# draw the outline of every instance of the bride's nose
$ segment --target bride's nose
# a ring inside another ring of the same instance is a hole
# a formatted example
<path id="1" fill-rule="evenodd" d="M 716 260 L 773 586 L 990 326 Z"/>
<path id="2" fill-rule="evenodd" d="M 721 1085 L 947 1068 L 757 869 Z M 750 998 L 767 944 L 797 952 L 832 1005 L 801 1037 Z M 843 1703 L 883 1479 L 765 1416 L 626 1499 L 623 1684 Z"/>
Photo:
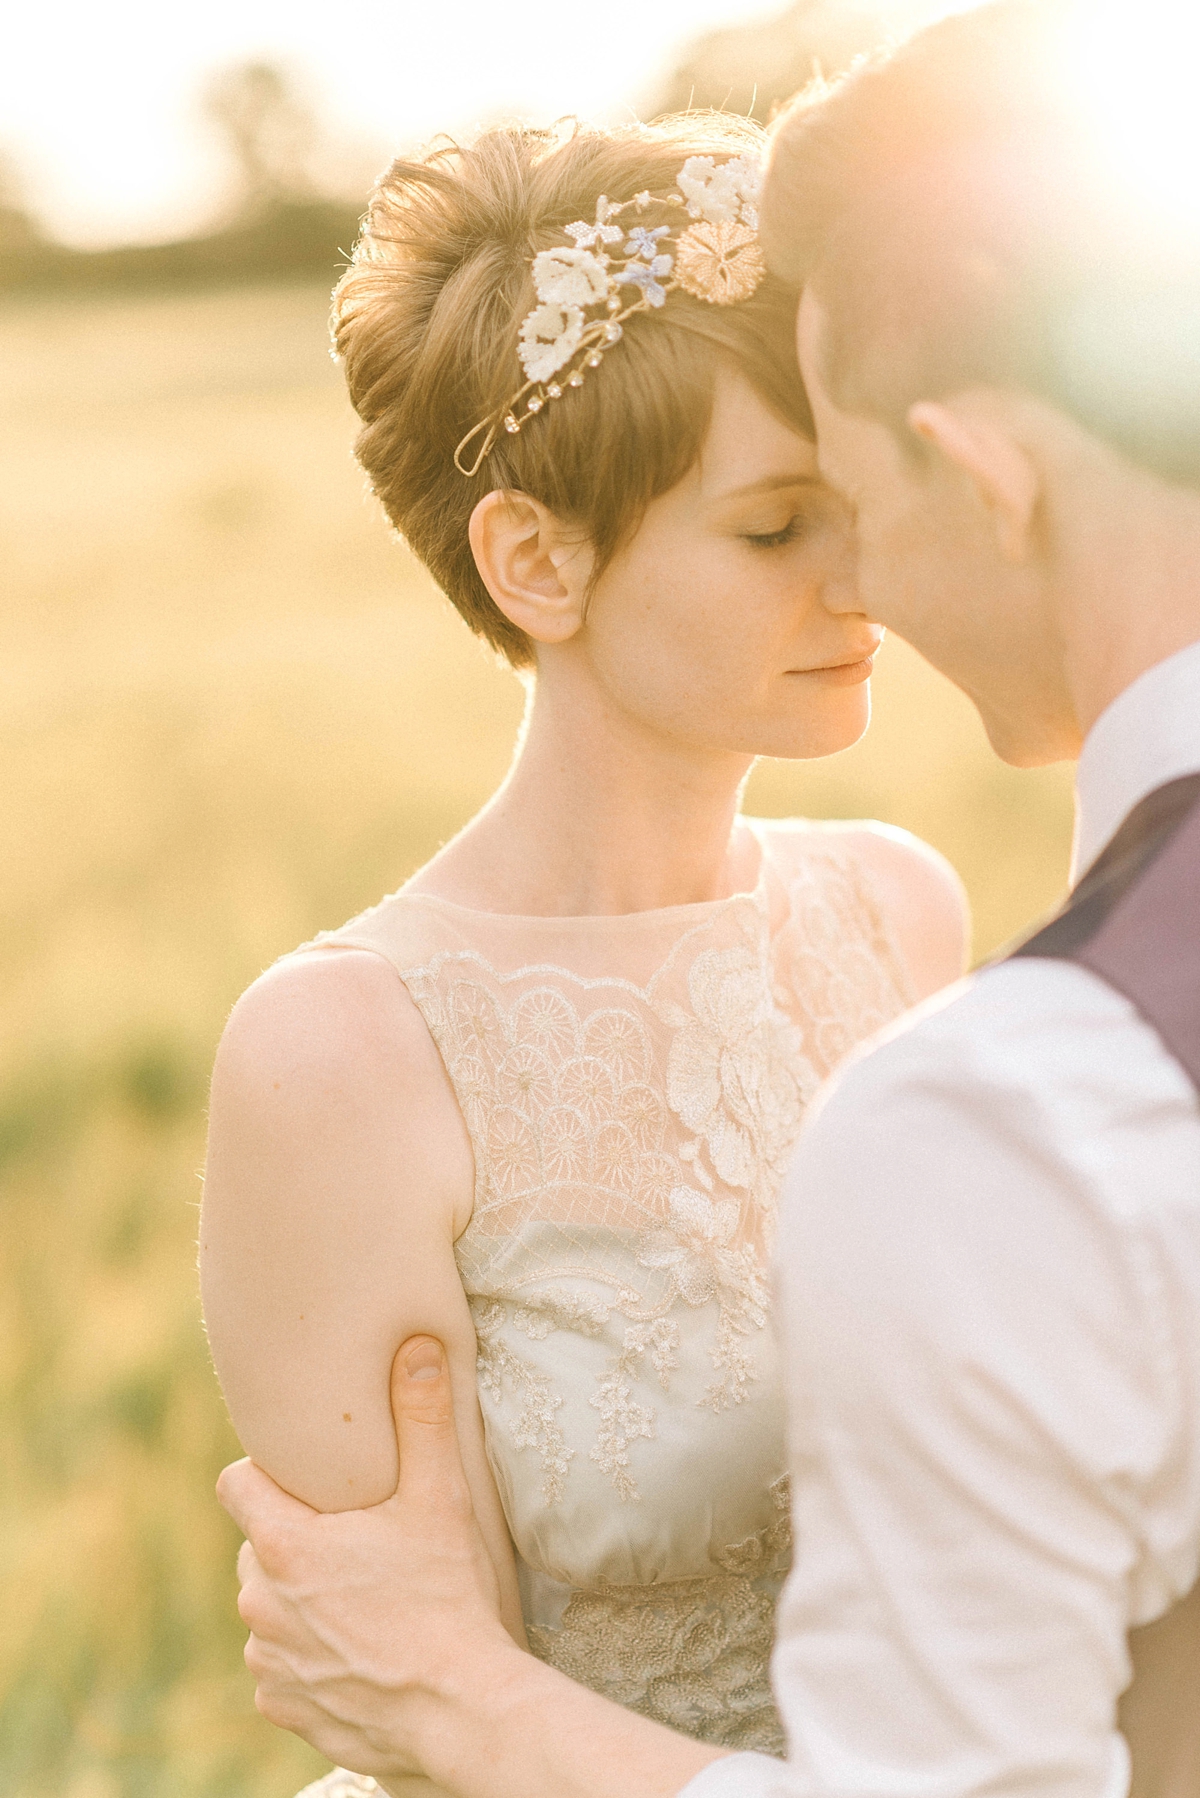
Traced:
<path id="1" fill-rule="evenodd" d="M 837 548 L 831 556 L 830 565 L 822 585 L 821 599 L 825 609 L 833 614 L 866 613 L 859 593 L 857 541 L 854 531 L 848 527 L 839 534 Z"/>

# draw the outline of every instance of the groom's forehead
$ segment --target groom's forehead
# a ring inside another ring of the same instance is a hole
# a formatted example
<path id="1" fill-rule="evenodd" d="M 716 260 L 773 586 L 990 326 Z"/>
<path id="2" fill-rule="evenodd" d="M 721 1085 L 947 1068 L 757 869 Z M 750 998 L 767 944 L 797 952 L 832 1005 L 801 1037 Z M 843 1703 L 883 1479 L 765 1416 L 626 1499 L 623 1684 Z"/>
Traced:
<path id="1" fill-rule="evenodd" d="M 806 289 L 799 308 L 797 322 L 798 348 L 816 430 L 816 456 L 821 479 L 844 499 L 858 518 L 865 507 L 877 518 L 897 508 L 909 509 L 914 499 L 914 483 L 925 486 L 919 479 L 920 445 L 903 417 L 897 424 L 866 409 L 848 406 L 840 394 L 831 391 L 825 369 L 829 339 L 836 326 L 818 293 Z"/>
<path id="2" fill-rule="evenodd" d="M 820 369 L 827 323 L 819 297 L 807 293 L 801 301 L 797 321 L 798 352 L 816 429 L 816 457 L 821 478 L 851 504 L 856 504 L 864 484 L 870 482 L 873 458 L 868 421 L 842 412 L 829 393 Z"/>
<path id="3" fill-rule="evenodd" d="M 841 410 L 831 389 L 826 363 L 831 329 L 828 309 L 817 291 L 809 287 L 802 295 L 797 315 L 797 353 L 817 428 L 819 458 L 823 437 L 833 437 L 828 427 L 839 422 Z"/>
<path id="4" fill-rule="evenodd" d="M 823 365 L 828 329 L 826 309 L 815 289 L 807 288 L 801 297 L 797 313 L 796 330 L 797 355 L 818 433 L 818 456 L 820 456 L 822 419 L 828 419 L 831 399 Z"/>

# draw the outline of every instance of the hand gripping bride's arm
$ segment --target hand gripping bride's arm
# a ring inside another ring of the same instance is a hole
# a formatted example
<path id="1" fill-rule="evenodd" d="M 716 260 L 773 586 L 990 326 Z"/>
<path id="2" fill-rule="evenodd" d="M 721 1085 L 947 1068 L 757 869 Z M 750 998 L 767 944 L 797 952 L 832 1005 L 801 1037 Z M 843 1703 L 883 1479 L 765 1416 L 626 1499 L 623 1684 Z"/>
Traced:
<path id="1" fill-rule="evenodd" d="M 476 1392 L 474 1330 L 452 1249 L 470 1214 L 474 1164 L 464 1126 L 435 1045 L 404 987 L 383 960 L 363 951 L 327 951 L 296 957 L 270 971 L 242 998 L 225 1031 L 214 1074 L 200 1260 L 205 1312 L 213 1356 L 235 1427 L 249 1456 L 304 1506 L 326 1514 L 379 1503 L 396 1489 L 397 1448 L 389 1401 L 389 1370 L 398 1345 L 416 1331 L 433 1332 L 445 1343 L 466 1480 L 496 1582 L 500 1615 L 519 1642 L 524 1642 L 511 1543 L 486 1456 Z"/>
<path id="2" fill-rule="evenodd" d="M 403 1768 L 421 1763 L 457 1798 L 670 1798 L 725 1753 L 675 1733 L 595 1695 L 518 1649 L 497 1618 L 498 1591 L 493 1567 L 475 1519 L 459 1453 L 444 1357 L 439 1344 L 423 1336 L 401 1346 L 391 1379 L 401 1474 L 396 1495 L 368 1510 L 321 1517 L 283 1493 L 248 1460 L 224 1470 L 218 1494 L 248 1538 L 238 1564 L 243 1586 L 238 1608 L 252 1632 L 246 1658 L 258 1681 L 257 1702 L 267 1718 L 303 1736 L 329 1757 L 373 1775 L 395 1794 L 404 1793 Z"/>

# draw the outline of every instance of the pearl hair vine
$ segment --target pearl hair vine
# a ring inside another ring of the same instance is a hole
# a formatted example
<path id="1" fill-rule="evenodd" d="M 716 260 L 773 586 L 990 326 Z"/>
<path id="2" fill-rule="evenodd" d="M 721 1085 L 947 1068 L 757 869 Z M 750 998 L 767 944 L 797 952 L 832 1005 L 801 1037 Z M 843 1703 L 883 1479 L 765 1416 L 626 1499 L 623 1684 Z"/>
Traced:
<path id="1" fill-rule="evenodd" d="M 527 380 L 507 402 L 469 431 L 455 449 L 454 464 L 464 476 L 475 476 L 502 433 L 516 434 L 548 404 L 579 387 L 622 337 L 624 322 L 632 315 L 661 308 L 670 292 L 680 289 L 719 307 L 746 300 L 756 291 L 767 271 L 757 236 L 757 207 L 762 171 L 756 159 L 740 155 L 718 165 L 712 156 L 692 156 L 682 163 L 675 191 L 664 196 L 645 191 L 622 203 L 598 197 L 593 224 L 578 221 L 564 227 L 573 246 L 540 251 L 532 260 L 531 271 L 538 302 L 520 325 L 518 355 Z M 692 222 L 675 232 L 669 224 L 650 229 L 636 223 L 617 223 L 628 212 L 643 213 L 651 206 L 683 209 Z M 621 290 L 630 288 L 637 296 L 627 304 Z M 472 445 L 478 446 L 470 463 L 463 458 Z"/>

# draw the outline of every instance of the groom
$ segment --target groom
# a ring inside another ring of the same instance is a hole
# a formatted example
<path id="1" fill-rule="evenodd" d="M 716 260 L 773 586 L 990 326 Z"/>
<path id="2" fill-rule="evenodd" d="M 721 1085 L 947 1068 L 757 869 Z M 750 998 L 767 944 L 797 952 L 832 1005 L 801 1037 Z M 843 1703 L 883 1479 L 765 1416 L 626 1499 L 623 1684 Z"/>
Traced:
<path id="1" fill-rule="evenodd" d="M 798 337 L 826 477 L 857 510 L 861 606 L 906 637 L 972 697 L 1002 757 L 1024 766 L 1080 755 L 1076 890 L 1065 913 L 1009 960 L 961 985 L 842 1072 L 805 1133 L 786 1188 L 777 1280 L 790 1390 L 796 1562 L 780 1607 L 774 1678 L 790 1744 L 788 1762 L 709 1749 L 610 1704 L 516 1649 L 500 1627 L 456 1456 L 443 1356 L 428 1338 L 404 1346 L 393 1373 L 402 1473 L 398 1496 L 372 1511 L 317 1517 L 244 1462 L 222 1476 L 222 1498 L 244 1529 L 242 1608 L 264 1713 L 397 1790 L 415 1765 L 461 1798 L 784 1798 L 826 1792 L 845 1798 L 1122 1798 L 1129 1766 L 1116 1708 L 1129 1679 L 1128 1633 L 1161 1617 L 1166 1642 L 1185 1637 L 1200 1557 L 1200 354 L 1200 221 L 1161 226 L 1151 202 L 1127 195 L 1067 98 L 1058 6 L 1006 0 L 938 24 L 783 122 L 768 182 L 763 232 L 771 264 L 803 288 Z M 1169 1691 L 1170 1655 L 1131 1689 L 1132 1713 Z"/>

